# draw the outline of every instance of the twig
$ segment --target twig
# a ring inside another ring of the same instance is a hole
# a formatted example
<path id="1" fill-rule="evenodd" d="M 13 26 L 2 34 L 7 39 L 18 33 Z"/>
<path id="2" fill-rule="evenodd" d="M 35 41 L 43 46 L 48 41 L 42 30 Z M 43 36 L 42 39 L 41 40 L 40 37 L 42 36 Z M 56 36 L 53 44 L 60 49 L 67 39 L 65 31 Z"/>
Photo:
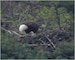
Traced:
<path id="1" fill-rule="evenodd" d="M 9 33 L 9 34 L 13 34 L 12 33 L 11 31 L 6 29 L 2 27 L 0 27 L 1 29 Z"/>
<path id="2" fill-rule="evenodd" d="M 49 44 L 27 44 L 27 46 L 52 46 Z"/>
<path id="3" fill-rule="evenodd" d="M 44 29 L 42 30 L 45 31 L 47 27 L 49 21 L 48 20 L 46 21 L 45 19 L 45 25 L 46 25 Z"/>
<path id="4" fill-rule="evenodd" d="M 24 13 L 25 15 L 28 10 L 29 10 L 30 6 L 28 6 L 25 11 L 24 9 L 21 15 L 20 13 L 19 19 L 17 20 L 21 21 L 21 20 L 24 15 Z"/>
<path id="5" fill-rule="evenodd" d="M 41 41 L 42 37 L 38 40 L 40 41 L 44 44 L 46 44 L 42 39 Z"/>
<path id="6" fill-rule="evenodd" d="M 48 40 L 50 43 L 51 44 L 46 44 L 45 42 L 41 40 L 41 42 L 44 44 L 38 44 L 40 45 L 36 44 L 32 44 L 28 46 L 39 46 L 39 45 L 52 46 L 55 50 L 56 47 L 52 41 L 50 41 L 52 40 L 48 38 L 48 37 L 44 34 L 48 31 L 37 34 L 36 38 L 37 37 L 43 35 L 45 35 L 45 36 Z M 29 37 L 27 36 L 32 37 L 34 36 L 29 35 L 31 34 L 22 35 L 18 33 L 15 31 L 11 31 L 6 29 L 2 27 L 1 28 L 1 29 L 9 33 L 10 34 L 15 34 L 16 36 L 23 37 Z"/>
<path id="7" fill-rule="evenodd" d="M 19 37 L 32 37 L 35 38 L 29 34 L 22 35 L 18 33 L 17 32 L 12 30 L 8 30 L 2 27 L 1 28 L 1 29 L 9 33 L 10 34 L 14 34 Z M 49 30 L 36 34 L 36 36 L 34 37 L 43 36 L 43 34 L 45 34 L 47 32 L 52 32 L 56 30 L 56 29 L 52 30 Z"/>
<path id="8" fill-rule="evenodd" d="M 15 31 L 8 30 L 2 27 L 1 28 L 1 29 L 9 33 L 10 34 L 16 34 L 14 35 L 21 37 L 30 36 L 32 36 L 28 34 L 22 35 L 20 34 Z"/>
<path id="9" fill-rule="evenodd" d="M 49 39 L 46 35 L 45 37 L 49 40 L 50 44 L 51 44 L 55 50 L 56 46 L 54 44 L 51 40 L 52 39 Z"/>
<path id="10" fill-rule="evenodd" d="M 54 4 L 55 9 L 56 19 L 57 21 L 58 27 L 61 31 L 61 26 L 60 19 L 58 11 L 58 7 Z"/>

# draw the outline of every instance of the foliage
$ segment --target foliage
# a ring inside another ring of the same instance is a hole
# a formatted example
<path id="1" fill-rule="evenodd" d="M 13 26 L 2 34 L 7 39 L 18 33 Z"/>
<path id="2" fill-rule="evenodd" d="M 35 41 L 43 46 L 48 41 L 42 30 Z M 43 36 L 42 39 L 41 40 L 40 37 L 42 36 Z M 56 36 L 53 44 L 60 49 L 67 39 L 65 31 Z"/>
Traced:
<path id="1" fill-rule="evenodd" d="M 58 1 L 50 1 L 50 2 L 38 0 L 38 1 L 12 1 L 14 2 L 2 1 L 1 4 L 1 8 L 0 12 L 1 16 L 1 22 L 5 22 L 4 23 L 2 26 L 2 27 L 7 29 L 8 28 L 12 30 L 14 30 L 18 32 L 18 28 L 21 23 L 28 22 L 35 22 L 39 24 L 40 26 L 41 24 L 41 28 L 48 30 L 57 29 L 58 27 L 58 23 L 56 22 L 60 22 L 61 27 L 62 27 L 65 32 L 68 32 L 70 38 L 68 40 L 67 38 L 65 34 L 63 32 L 63 37 L 62 41 L 58 41 L 58 38 L 54 35 L 58 35 L 59 32 L 55 32 L 55 30 L 53 36 L 49 36 L 51 39 L 52 37 L 52 42 L 55 43 L 56 47 L 56 49 L 54 50 L 50 48 L 52 47 L 43 46 L 39 46 L 39 45 L 35 47 L 31 47 L 27 45 L 30 44 L 26 42 L 27 41 L 29 41 L 29 39 L 25 38 L 25 42 L 24 45 L 21 41 L 20 43 L 20 38 L 17 38 L 19 37 L 12 35 L 14 34 L 9 34 L 9 33 L 3 30 L 1 30 L 2 34 L 1 32 L 1 58 L 4 59 L 74 59 L 74 42 L 73 44 L 74 36 L 74 17 L 73 8 L 74 10 L 73 6 L 74 4 L 72 0 L 72 2 L 68 2 L 67 0 L 67 2 L 63 1 L 64 2 Z M 57 8 L 58 16 L 56 19 L 56 10 Z M 43 41 L 46 41 L 45 37 L 44 39 L 43 37 Z M 11 22 L 12 23 L 7 23 L 7 22 Z M 57 19 L 58 17 L 59 19 L 58 21 Z M 50 32 L 47 34 L 51 34 Z M 60 38 L 62 38 L 59 36 L 57 36 Z M 64 37 L 66 37 L 66 39 L 64 39 Z M 62 36 L 62 34 L 60 34 L 61 36 Z M 35 39 L 32 40 L 35 41 Z M 49 43 L 48 40 L 47 42 Z M 46 23 L 47 21 L 47 25 Z M 55 42 L 54 40 L 55 38 Z M 10 26 L 7 26 L 8 25 Z"/>
<path id="2" fill-rule="evenodd" d="M 73 55 L 74 51 L 74 45 L 70 42 L 62 42 L 58 45 L 60 46 L 55 50 L 54 54 L 56 59 L 57 58 L 61 59 L 59 58 L 63 59 L 64 58 L 71 59 L 75 58 L 73 57 L 74 53 Z M 70 45 L 69 46 L 69 44 L 70 44 Z"/>
<path id="3" fill-rule="evenodd" d="M 54 28 L 58 27 L 57 26 L 57 23 L 55 22 L 51 22 L 51 26 Z"/>

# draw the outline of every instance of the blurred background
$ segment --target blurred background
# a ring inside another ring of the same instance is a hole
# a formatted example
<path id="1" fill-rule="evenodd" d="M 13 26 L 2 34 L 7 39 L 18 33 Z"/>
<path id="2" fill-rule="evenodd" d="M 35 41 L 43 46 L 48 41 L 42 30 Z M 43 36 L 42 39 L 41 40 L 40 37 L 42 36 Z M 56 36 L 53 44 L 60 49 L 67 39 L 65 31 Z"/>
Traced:
<path id="1" fill-rule="evenodd" d="M 1 58 L 4 59 L 73 59 L 74 57 L 74 1 L 1 1 L 1 8 L 0 12 L 1 16 L 1 28 L 5 28 L 3 29 L 1 29 Z M 40 25 L 43 32 L 49 30 L 53 30 L 50 32 L 45 32 L 46 36 L 48 35 L 48 38 L 53 42 L 56 47 L 54 50 L 51 46 L 39 46 L 41 45 L 35 46 L 28 46 L 28 44 L 33 44 L 33 43 L 37 44 L 41 44 L 41 42 L 40 41 L 42 41 L 46 43 L 50 43 L 49 42 L 47 38 L 43 36 L 42 36 L 35 38 L 28 37 L 24 38 L 20 38 L 14 35 L 15 34 L 10 34 L 6 31 L 9 30 L 13 30 L 17 32 L 19 32 L 18 29 L 19 25 L 23 23 L 24 22 L 34 22 Z M 21 44 L 20 40 L 22 41 L 23 39 L 23 41 Z M 39 41 L 40 37 L 42 39 Z M 64 30 L 63 31 L 63 32 L 60 31 Z"/>

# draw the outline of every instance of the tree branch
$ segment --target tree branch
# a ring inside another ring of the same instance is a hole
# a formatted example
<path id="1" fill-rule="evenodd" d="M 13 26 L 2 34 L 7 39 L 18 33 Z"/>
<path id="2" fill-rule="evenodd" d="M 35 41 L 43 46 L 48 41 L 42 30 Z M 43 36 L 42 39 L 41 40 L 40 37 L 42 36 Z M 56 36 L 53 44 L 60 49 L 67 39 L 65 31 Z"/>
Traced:
<path id="1" fill-rule="evenodd" d="M 50 40 L 47 36 L 45 36 L 53 47 L 55 50 L 56 47 L 52 41 L 51 42 L 51 38 Z"/>
<path id="2" fill-rule="evenodd" d="M 52 46 L 49 44 L 27 44 L 27 46 Z"/>
<path id="3" fill-rule="evenodd" d="M 29 4 L 26 9 L 27 10 L 23 10 L 23 11 L 20 15 L 18 20 L 21 21 L 21 19 L 24 15 L 24 13 L 25 15 L 28 10 L 29 10 L 30 6 Z"/>

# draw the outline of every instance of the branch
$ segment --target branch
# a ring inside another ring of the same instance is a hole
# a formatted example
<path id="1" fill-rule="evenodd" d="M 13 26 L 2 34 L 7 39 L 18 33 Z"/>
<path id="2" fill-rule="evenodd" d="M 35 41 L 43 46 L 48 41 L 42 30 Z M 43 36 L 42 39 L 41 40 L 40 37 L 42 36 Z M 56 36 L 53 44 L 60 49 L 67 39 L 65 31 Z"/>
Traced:
<path id="1" fill-rule="evenodd" d="M 24 13 L 25 15 L 28 10 L 29 10 L 30 6 L 28 5 L 25 11 L 24 9 L 23 11 L 20 15 L 18 20 L 21 21 L 22 17 L 24 16 L 25 18 Z"/>
<path id="2" fill-rule="evenodd" d="M 22 35 L 20 34 L 15 31 L 4 29 L 6 28 L 1 27 L 1 29 L 7 32 L 12 35 L 13 34 L 14 34 L 19 37 L 32 36 L 28 34 Z"/>
<path id="3" fill-rule="evenodd" d="M 44 44 L 47 44 L 42 40 L 42 36 L 39 40 L 40 41 Z"/>
<path id="4" fill-rule="evenodd" d="M 27 44 L 27 46 L 52 46 L 49 44 Z"/>
<path id="5" fill-rule="evenodd" d="M 8 30 L 2 27 L 1 28 L 1 29 L 9 33 L 10 34 L 14 34 L 19 37 L 33 37 L 34 38 L 32 35 L 28 34 L 22 35 L 18 33 L 17 32 L 12 30 Z M 47 32 L 51 32 L 51 33 L 56 30 L 58 31 L 58 29 L 53 29 L 55 30 L 47 30 L 40 33 L 37 33 L 35 37 L 35 38 L 41 36 L 42 36 Z"/>
<path id="6" fill-rule="evenodd" d="M 58 7 L 54 4 L 55 9 L 56 11 L 55 12 L 57 21 L 58 27 L 61 31 L 61 26 L 60 19 L 58 11 Z"/>
<path id="7" fill-rule="evenodd" d="M 56 47 L 53 42 L 52 42 L 50 38 L 49 38 L 44 34 L 48 31 L 37 34 L 37 36 L 35 37 L 41 36 L 39 35 L 44 36 L 45 36 L 48 40 L 50 43 L 51 44 L 46 44 L 45 42 L 40 39 L 42 38 L 38 39 L 42 41 L 41 42 L 44 44 L 38 44 L 40 45 L 36 44 L 32 44 L 28 46 L 36 46 L 43 45 L 52 46 L 55 50 Z M 1 28 L 1 29 L 9 33 L 10 34 L 15 34 L 16 36 L 23 37 L 29 37 L 27 36 L 32 37 L 34 37 L 29 34 L 21 35 L 15 31 L 11 31 L 6 29 L 2 27 Z"/>
<path id="8" fill-rule="evenodd" d="M 49 20 L 44 20 L 46 26 L 44 26 L 46 27 L 42 30 L 45 31 L 48 25 Z"/>
<path id="9" fill-rule="evenodd" d="M 46 36 L 45 36 L 53 47 L 55 50 L 56 47 L 52 41 L 51 40 L 51 39 Z"/>

